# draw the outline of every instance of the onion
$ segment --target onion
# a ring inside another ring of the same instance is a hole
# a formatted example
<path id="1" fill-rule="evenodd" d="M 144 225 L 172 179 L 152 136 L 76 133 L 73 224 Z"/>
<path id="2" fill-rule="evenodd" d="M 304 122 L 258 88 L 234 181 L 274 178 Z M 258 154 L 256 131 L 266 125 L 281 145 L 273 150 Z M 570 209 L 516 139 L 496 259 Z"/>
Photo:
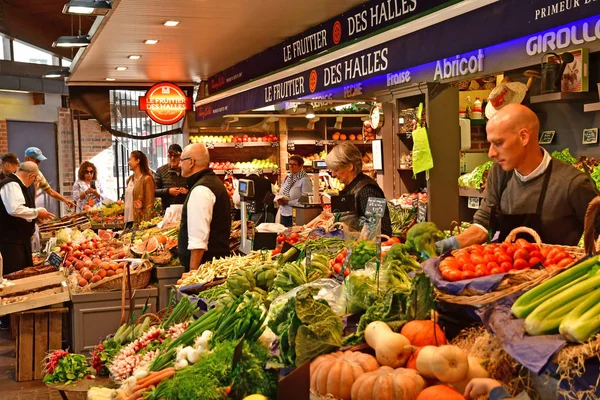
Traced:
<path id="1" fill-rule="evenodd" d="M 194 364 L 199 361 L 200 357 L 200 352 L 197 350 L 191 350 L 193 351 L 189 351 L 187 355 L 187 360 L 190 362 L 188 363 Z"/>
<path id="2" fill-rule="evenodd" d="M 185 359 L 183 359 L 179 361 L 175 364 L 175 370 L 179 370 L 184 368 L 188 366 L 189 364 L 187 360 Z"/>

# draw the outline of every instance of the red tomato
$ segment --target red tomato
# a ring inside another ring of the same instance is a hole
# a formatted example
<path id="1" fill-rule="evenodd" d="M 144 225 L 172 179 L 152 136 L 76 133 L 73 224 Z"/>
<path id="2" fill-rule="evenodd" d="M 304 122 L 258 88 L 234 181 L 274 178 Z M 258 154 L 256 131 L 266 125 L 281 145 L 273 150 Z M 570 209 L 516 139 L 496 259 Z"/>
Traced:
<path id="1" fill-rule="evenodd" d="M 502 255 L 498 256 L 497 262 L 501 264 L 505 262 L 512 262 L 512 258 L 507 255 Z"/>
<path id="2" fill-rule="evenodd" d="M 462 273 L 459 271 L 453 270 L 448 273 L 449 281 L 457 281 L 462 279 Z"/>
<path id="3" fill-rule="evenodd" d="M 482 270 L 476 270 L 475 272 L 475 276 L 478 277 L 483 277 L 489 275 L 487 274 Z"/>
<path id="4" fill-rule="evenodd" d="M 475 268 L 476 272 L 478 270 L 485 270 L 483 271 L 487 270 L 487 265 L 483 263 L 479 263 L 481 264 L 477 264 Z"/>
<path id="5" fill-rule="evenodd" d="M 493 254 L 486 254 L 484 257 L 484 262 L 489 264 L 491 262 L 495 262 L 499 259 Z"/>
<path id="6" fill-rule="evenodd" d="M 475 272 L 470 270 L 466 270 L 462 272 L 462 278 L 463 280 L 468 279 L 476 278 L 477 277 Z"/>
<path id="7" fill-rule="evenodd" d="M 568 257 L 566 258 L 564 258 L 558 262 L 557 267 L 561 269 L 566 267 L 572 263 L 573 263 L 574 260 L 572 258 Z"/>
<path id="8" fill-rule="evenodd" d="M 340 273 L 342 268 L 342 264 L 340 263 L 335 263 L 333 267 L 334 272 L 336 273 Z"/>
<path id="9" fill-rule="evenodd" d="M 280 254 L 281 250 L 280 248 L 277 248 L 272 250 L 272 255 L 275 255 Z"/>
<path id="10" fill-rule="evenodd" d="M 535 257 L 531 257 L 529 260 L 529 267 L 533 268 L 535 266 L 541 263 L 541 260 L 539 258 Z"/>
<path id="11" fill-rule="evenodd" d="M 510 248 L 514 246 L 511 243 L 507 242 L 503 242 L 501 245 L 502 248 L 506 251 Z"/>
<path id="12" fill-rule="evenodd" d="M 478 264 L 482 264 L 485 262 L 484 257 L 478 254 L 475 254 L 471 256 L 471 261 L 472 263 L 477 265 Z"/>
<path id="13" fill-rule="evenodd" d="M 544 260 L 545 258 L 542 253 L 538 250 L 535 250 L 530 252 L 530 257 L 532 258 L 536 258 L 540 260 Z"/>
<path id="14" fill-rule="evenodd" d="M 392 237 L 390 240 L 394 243 L 399 243 L 401 242 L 400 238 L 396 237 Z"/>
<path id="15" fill-rule="evenodd" d="M 484 251 L 484 253 L 489 255 L 493 255 L 495 251 L 496 250 L 490 247 L 486 247 Z"/>
<path id="16" fill-rule="evenodd" d="M 468 264 L 464 264 L 462 270 L 463 272 L 468 271 L 474 272 L 475 270 L 475 265 L 472 263 L 466 263 Z"/>
<path id="17" fill-rule="evenodd" d="M 531 246 L 531 242 L 530 244 L 527 240 L 520 238 L 515 241 L 515 244 L 519 247 L 527 249 Z"/>
<path id="18" fill-rule="evenodd" d="M 289 239 L 294 240 L 298 240 L 299 238 L 299 234 L 295 232 L 293 232 L 293 233 L 289 235 Z"/>
<path id="19" fill-rule="evenodd" d="M 555 255 L 556 256 L 551 259 L 555 262 L 553 263 L 557 263 L 561 260 L 565 258 L 569 257 L 568 253 L 565 252 L 565 251 L 561 251 Z"/>
<path id="20" fill-rule="evenodd" d="M 553 260 L 556 256 L 557 254 L 561 252 L 562 251 L 556 248 L 552 248 L 548 253 L 546 256 L 546 259 L 549 260 Z"/>
<path id="21" fill-rule="evenodd" d="M 526 250 L 522 248 L 517 250 L 514 252 L 513 257 L 514 260 L 521 259 L 528 261 L 530 257 L 529 252 Z"/>
<path id="22" fill-rule="evenodd" d="M 510 247 L 506 249 L 506 253 L 508 256 L 513 257 L 514 254 L 517 249 L 513 246 Z"/>
<path id="23" fill-rule="evenodd" d="M 504 272 L 505 271 L 500 268 L 495 268 L 491 270 L 490 273 L 492 275 L 504 273 Z"/>
<path id="24" fill-rule="evenodd" d="M 448 271 L 441 271 L 442 278 L 447 281 L 448 281 L 452 280 L 450 279 L 450 275 Z"/>
<path id="25" fill-rule="evenodd" d="M 516 258 L 513 264 L 514 268 L 518 270 L 522 270 L 528 268 L 529 266 L 528 261 L 522 258 Z"/>
<path id="26" fill-rule="evenodd" d="M 464 264 L 471 263 L 471 256 L 468 253 L 462 254 L 456 258 L 458 260 L 460 264 Z"/>
<path id="27" fill-rule="evenodd" d="M 337 263 L 343 263 L 343 262 L 345 258 L 344 254 L 342 253 L 340 253 L 336 256 L 335 261 Z"/>
<path id="28" fill-rule="evenodd" d="M 350 269 L 348 268 L 347 267 L 344 271 L 344 276 L 347 277 L 350 273 Z"/>
<path id="29" fill-rule="evenodd" d="M 548 255 L 551 250 L 551 248 L 547 247 L 545 247 L 541 249 L 540 252 L 543 256 L 545 258 L 547 258 Z"/>
<path id="30" fill-rule="evenodd" d="M 483 246 L 479 244 L 475 244 L 469 247 L 472 249 L 478 251 L 482 251 L 484 247 L 485 246 Z"/>
<path id="31" fill-rule="evenodd" d="M 507 272 L 513 269 L 513 264 L 510 262 L 503 262 L 500 264 L 500 268 L 505 272 Z"/>
<path id="32" fill-rule="evenodd" d="M 493 261 L 487 263 L 487 267 L 489 270 L 493 270 L 495 268 L 499 268 L 500 266 L 497 262 Z"/>

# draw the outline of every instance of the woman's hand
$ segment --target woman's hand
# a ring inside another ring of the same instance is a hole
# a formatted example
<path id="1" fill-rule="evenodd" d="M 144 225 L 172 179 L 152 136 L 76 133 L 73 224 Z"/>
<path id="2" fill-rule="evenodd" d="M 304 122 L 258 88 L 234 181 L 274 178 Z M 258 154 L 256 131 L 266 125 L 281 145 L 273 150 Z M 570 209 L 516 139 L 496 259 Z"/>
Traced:
<path id="1" fill-rule="evenodd" d="M 497 387 L 502 386 L 499 382 L 493 379 L 487 378 L 473 378 L 468 384 L 465 389 L 464 398 L 476 398 L 480 396 L 487 396 L 493 389 Z"/>
<path id="2" fill-rule="evenodd" d="M 289 200 L 281 198 L 282 199 L 278 199 L 277 202 L 282 205 L 287 205 L 289 201 Z"/>

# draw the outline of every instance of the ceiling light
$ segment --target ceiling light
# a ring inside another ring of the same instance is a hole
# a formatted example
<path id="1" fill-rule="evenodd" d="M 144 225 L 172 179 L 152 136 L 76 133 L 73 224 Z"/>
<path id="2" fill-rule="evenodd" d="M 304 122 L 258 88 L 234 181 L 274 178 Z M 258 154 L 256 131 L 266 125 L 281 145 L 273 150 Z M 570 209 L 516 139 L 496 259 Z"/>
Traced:
<path id="1" fill-rule="evenodd" d="M 306 109 L 305 116 L 307 119 L 312 119 L 315 117 L 314 110 L 312 105 L 307 103 L 306 105 Z"/>
<path id="2" fill-rule="evenodd" d="M 177 26 L 180 22 L 181 21 L 172 20 L 168 20 L 163 23 L 164 26 L 171 27 Z"/>
<path id="3" fill-rule="evenodd" d="M 104 15 L 108 13 L 111 9 L 110 1 L 104 0 L 72 0 L 65 4 L 62 11 L 64 15 L 65 14 Z"/>
<path id="4" fill-rule="evenodd" d="M 141 58 L 141 55 L 129 55 L 128 58 L 131 59 L 136 60 Z"/>
<path id="5" fill-rule="evenodd" d="M 107 78 L 104 80 L 109 81 L 114 81 L 117 79 L 113 78 Z"/>
<path id="6" fill-rule="evenodd" d="M 19 93 L 31 93 L 28 91 L 19 90 L 5 89 L 0 89 L 0 92 L 4 92 Z"/>
<path id="7" fill-rule="evenodd" d="M 147 39 L 149 40 L 145 40 L 144 43 L 147 44 L 153 45 L 158 43 L 159 40 L 153 39 Z"/>
<path id="8" fill-rule="evenodd" d="M 57 78 L 66 77 L 70 75 L 70 72 L 68 68 L 64 69 L 47 71 L 43 76 L 43 78 Z"/>
<path id="9" fill-rule="evenodd" d="M 335 129 L 339 130 L 343 128 L 342 127 L 343 117 L 336 117 L 336 122 L 334 126 L 334 130 Z"/>
<path id="10" fill-rule="evenodd" d="M 124 66 L 121 66 L 114 68 L 118 71 L 124 71 L 128 69 L 129 68 Z"/>
<path id="11" fill-rule="evenodd" d="M 78 36 L 62 36 L 58 38 L 55 42 L 54 41 L 52 47 L 86 47 L 91 43 L 89 35 L 80 35 Z"/>

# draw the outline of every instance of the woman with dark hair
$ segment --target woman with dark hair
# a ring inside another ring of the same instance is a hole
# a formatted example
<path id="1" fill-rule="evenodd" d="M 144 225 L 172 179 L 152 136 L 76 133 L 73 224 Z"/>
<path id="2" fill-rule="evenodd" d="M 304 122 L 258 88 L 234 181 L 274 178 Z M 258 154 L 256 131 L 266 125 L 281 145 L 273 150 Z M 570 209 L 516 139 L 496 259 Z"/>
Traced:
<path id="1" fill-rule="evenodd" d="M 94 208 L 101 207 L 102 201 L 104 197 L 101 183 L 97 179 L 97 169 L 94 164 L 89 161 L 85 161 L 80 166 L 78 172 L 78 180 L 74 183 L 72 191 L 73 200 L 76 204 L 76 212 L 83 212 L 90 208 Z"/>
<path id="2" fill-rule="evenodd" d="M 280 223 L 286 227 L 290 227 L 293 225 L 292 206 L 297 204 L 302 194 L 312 192 L 312 182 L 311 180 L 303 169 L 304 162 L 303 158 L 297 155 L 294 155 L 289 158 L 288 164 L 290 171 L 289 175 L 284 180 L 282 184 L 277 202 L 279 203 Z"/>
<path id="3" fill-rule="evenodd" d="M 145 220 L 150 220 L 152 217 L 152 212 L 154 208 L 154 199 L 155 185 L 153 177 L 148 164 L 148 160 L 145 154 L 139 150 L 131 151 L 128 163 L 130 169 L 133 173 L 128 179 L 125 194 L 125 223 L 132 222 L 138 223 Z"/>

